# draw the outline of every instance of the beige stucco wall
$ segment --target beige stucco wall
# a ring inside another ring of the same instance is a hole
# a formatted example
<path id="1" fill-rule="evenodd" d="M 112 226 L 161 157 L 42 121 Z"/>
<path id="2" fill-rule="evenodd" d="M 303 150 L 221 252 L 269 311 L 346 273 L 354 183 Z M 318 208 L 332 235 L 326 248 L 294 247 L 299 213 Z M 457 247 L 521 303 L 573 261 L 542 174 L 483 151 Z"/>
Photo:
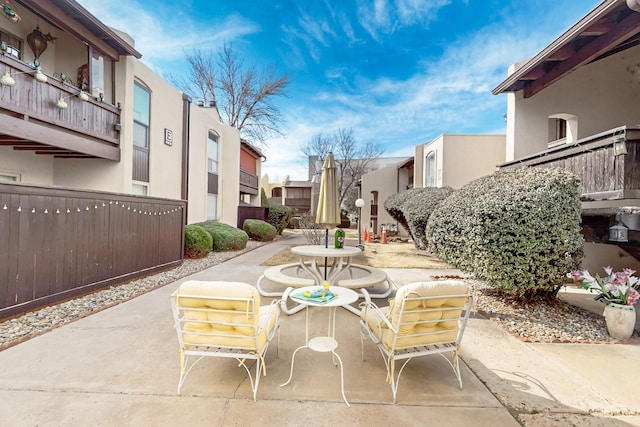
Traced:
<path id="1" fill-rule="evenodd" d="M 475 179 L 492 173 L 497 169 L 496 165 L 505 161 L 505 135 L 496 135 L 490 134 L 482 135 L 444 134 L 437 138 L 424 144 L 415 147 L 414 187 L 421 188 L 425 186 L 424 176 L 425 172 L 425 157 L 434 150 L 436 154 L 436 187 L 448 186 L 457 189 Z"/>
<path id="2" fill-rule="evenodd" d="M 121 158 L 119 162 L 101 159 L 55 159 L 51 156 L 37 155 L 31 152 L 16 151 L 9 147 L 0 147 L 0 173 L 18 175 L 21 182 L 42 185 L 48 185 L 131 194 L 135 183 L 132 179 L 133 145 L 133 100 L 134 80 L 139 81 L 151 91 L 151 104 L 148 196 L 176 199 L 182 198 L 183 114 L 183 94 L 134 57 L 123 57 L 116 65 L 116 99 L 122 106 L 120 140 Z M 199 107 L 191 102 L 190 107 L 189 203 L 188 222 L 192 223 L 206 220 L 207 190 L 207 145 L 208 131 L 213 130 L 220 136 L 218 206 L 218 219 L 222 222 L 235 226 L 237 221 L 237 210 L 239 195 L 240 136 L 237 130 L 223 124 L 216 109 Z M 173 130 L 173 145 L 165 145 L 165 129 Z"/>
<path id="3" fill-rule="evenodd" d="M 133 97 L 134 79 L 149 89 L 151 93 L 151 104 L 148 196 L 181 199 L 182 125 L 182 94 L 143 64 L 134 58 L 129 57 L 120 61 L 117 66 L 118 85 L 116 95 L 122 106 L 121 119 L 122 126 L 120 143 L 121 153 L 121 162 L 115 162 L 99 159 L 54 159 L 54 185 L 127 193 L 131 193 L 134 182 L 132 177 L 133 131 Z M 174 141 L 172 146 L 166 145 L 164 133 L 165 128 L 173 131 Z"/>
<path id="4" fill-rule="evenodd" d="M 629 268 L 640 272 L 640 261 L 635 258 L 618 246 L 610 244 L 604 244 L 589 242 L 584 243 L 585 257 L 580 268 L 589 270 L 593 274 L 604 275 L 603 267 L 610 266 L 616 271 Z"/>
<path id="5" fill-rule="evenodd" d="M 591 64 L 579 68 L 530 98 L 524 99 L 521 91 L 507 96 L 507 161 L 519 158 L 545 150 L 548 142 L 548 116 L 560 113 L 577 115 L 577 139 L 596 134 L 622 125 L 640 123 L 640 110 L 637 105 L 640 94 L 640 45 Z"/>
<path id="6" fill-rule="evenodd" d="M 37 155 L 33 152 L 17 151 L 10 147 L 0 147 L 0 175 L 9 175 L 18 177 L 18 182 L 28 183 L 36 185 L 51 185 L 53 181 L 53 163 L 52 156 L 47 156 Z"/>
<path id="7" fill-rule="evenodd" d="M 236 129 L 222 124 L 216 109 L 208 107 L 199 107 L 195 104 L 191 104 L 190 111 L 191 120 L 190 133 L 189 164 L 189 195 L 188 224 L 207 220 L 207 145 L 208 133 L 211 129 L 219 135 L 218 178 L 218 221 L 235 227 L 237 223 L 237 210 L 239 198 L 240 137 Z"/>
<path id="8" fill-rule="evenodd" d="M 405 191 L 408 182 L 407 169 L 398 169 L 398 164 L 394 164 L 374 171 L 366 174 L 362 175 L 361 198 L 366 202 L 361 211 L 362 231 L 364 232 L 365 228 L 370 231 L 373 229 L 379 234 L 382 224 L 395 224 L 398 228 L 398 232 L 403 236 L 409 235 L 387 212 L 384 208 L 384 203 L 386 199 L 400 191 Z M 373 222 L 370 214 L 371 205 L 374 200 L 372 192 L 377 191 L 378 214 L 377 219 L 377 223 Z"/>

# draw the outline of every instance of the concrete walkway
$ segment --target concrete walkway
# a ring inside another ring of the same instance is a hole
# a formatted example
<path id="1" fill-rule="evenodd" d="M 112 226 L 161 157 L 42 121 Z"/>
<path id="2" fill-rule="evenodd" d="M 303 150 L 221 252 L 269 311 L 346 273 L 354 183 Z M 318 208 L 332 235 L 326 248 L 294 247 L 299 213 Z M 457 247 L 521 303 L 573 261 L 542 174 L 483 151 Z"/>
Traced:
<path id="1" fill-rule="evenodd" d="M 235 361 L 210 358 L 199 363 L 187 379 L 180 396 L 175 392 L 179 373 L 178 347 L 169 306 L 169 296 L 183 280 L 239 280 L 254 284 L 266 266 L 259 265 L 287 245 L 304 243 L 299 236 L 291 236 L 261 247 L 222 264 L 103 311 L 74 322 L 0 352 L 0 425 L 5 426 L 201 426 L 330 426 L 341 425 L 414 426 L 433 425 L 462 426 L 640 425 L 640 399 L 635 378 L 640 358 L 640 345 L 526 344 L 512 337 L 487 319 L 472 317 L 462 344 L 462 368 L 463 390 L 459 390 L 454 376 L 446 362 L 437 356 L 412 360 L 402 377 L 397 402 L 394 406 L 382 359 L 372 343 L 365 343 L 366 361 L 361 361 L 358 318 L 345 310 L 338 310 L 338 350 L 345 367 L 345 393 L 352 406 L 347 408 L 340 393 L 339 372 L 327 354 L 303 351 L 297 355 L 292 384 L 279 387 L 288 377 L 292 352 L 304 341 L 305 312 L 282 317 L 279 356 L 274 345 L 267 355 L 267 376 L 261 379 L 257 402 L 251 401 L 251 389 L 245 373 Z M 397 286 L 426 278 L 432 274 L 457 274 L 452 270 L 387 269 Z M 326 326 L 327 310 L 311 310 L 311 326 L 320 334 Z M 584 414 L 597 411 L 593 417 Z"/>

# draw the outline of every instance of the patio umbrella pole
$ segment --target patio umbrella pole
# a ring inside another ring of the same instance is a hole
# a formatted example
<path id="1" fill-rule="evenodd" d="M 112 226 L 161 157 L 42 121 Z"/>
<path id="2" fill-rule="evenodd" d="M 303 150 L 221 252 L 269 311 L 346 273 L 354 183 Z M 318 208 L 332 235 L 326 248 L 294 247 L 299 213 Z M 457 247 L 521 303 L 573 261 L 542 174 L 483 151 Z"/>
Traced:
<path id="1" fill-rule="evenodd" d="M 327 265 L 328 259 L 329 258 L 325 257 L 324 274 L 324 280 L 327 280 Z M 329 228 L 325 229 L 325 248 L 328 248 L 328 229 Z"/>

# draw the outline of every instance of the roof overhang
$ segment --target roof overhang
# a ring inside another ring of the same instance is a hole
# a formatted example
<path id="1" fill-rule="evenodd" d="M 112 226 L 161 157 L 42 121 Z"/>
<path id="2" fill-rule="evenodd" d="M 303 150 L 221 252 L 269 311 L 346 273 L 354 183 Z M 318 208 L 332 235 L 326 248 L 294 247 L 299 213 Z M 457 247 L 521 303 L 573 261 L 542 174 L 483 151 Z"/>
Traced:
<path id="1" fill-rule="evenodd" d="M 397 164 L 397 169 L 408 168 L 406 169 L 413 167 L 414 165 L 414 157 L 411 157 Z"/>
<path id="2" fill-rule="evenodd" d="M 134 47 L 122 38 L 113 30 L 103 23 L 83 7 L 76 0 L 14 0 L 18 3 L 27 8 L 37 15 L 70 34 L 88 44 L 99 49 L 103 53 L 115 61 L 119 60 L 120 55 L 141 58 L 142 56 Z"/>
<path id="3" fill-rule="evenodd" d="M 251 154 L 257 158 L 262 158 L 266 161 L 266 157 L 261 151 L 261 150 L 247 141 L 243 139 L 241 139 L 241 147 Z"/>
<path id="4" fill-rule="evenodd" d="M 640 0 L 605 0 L 548 46 L 532 58 L 526 61 L 505 80 L 492 91 L 493 94 L 522 91 L 524 98 L 531 97 L 578 68 L 634 46 L 640 44 Z"/>

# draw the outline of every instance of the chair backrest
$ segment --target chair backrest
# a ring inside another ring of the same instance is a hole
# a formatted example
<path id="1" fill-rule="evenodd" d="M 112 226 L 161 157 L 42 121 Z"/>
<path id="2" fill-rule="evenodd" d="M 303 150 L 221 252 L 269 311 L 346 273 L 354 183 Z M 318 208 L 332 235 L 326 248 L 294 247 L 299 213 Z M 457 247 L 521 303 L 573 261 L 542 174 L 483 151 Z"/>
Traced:
<path id="1" fill-rule="evenodd" d="M 181 347 L 221 347 L 253 350 L 261 348 L 264 343 L 264 334 L 259 334 L 260 315 L 260 296 L 256 288 L 246 283 L 241 282 L 205 281 L 187 281 L 180 285 L 172 296 L 173 311 Z"/>
<path id="2" fill-rule="evenodd" d="M 455 280 L 417 282 L 405 285 L 399 288 L 393 301 L 389 308 L 388 318 L 395 332 L 387 335 L 385 344 L 390 348 L 398 349 L 422 345 L 445 343 L 459 343 L 469 314 L 470 295 L 468 285 L 461 281 Z"/>

